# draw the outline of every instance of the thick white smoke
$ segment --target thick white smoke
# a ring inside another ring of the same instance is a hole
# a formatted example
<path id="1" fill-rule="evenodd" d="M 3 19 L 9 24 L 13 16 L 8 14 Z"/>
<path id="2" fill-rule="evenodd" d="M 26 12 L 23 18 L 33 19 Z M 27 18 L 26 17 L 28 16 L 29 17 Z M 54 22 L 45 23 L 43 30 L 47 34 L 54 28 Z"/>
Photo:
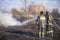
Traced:
<path id="1" fill-rule="evenodd" d="M 29 22 L 35 20 L 36 18 L 31 19 L 23 22 L 22 23 L 19 21 L 17 21 L 14 17 L 13 19 L 13 15 L 10 13 L 0 13 L 0 25 L 2 25 L 6 27 L 11 26 L 21 26 L 25 25 Z"/>

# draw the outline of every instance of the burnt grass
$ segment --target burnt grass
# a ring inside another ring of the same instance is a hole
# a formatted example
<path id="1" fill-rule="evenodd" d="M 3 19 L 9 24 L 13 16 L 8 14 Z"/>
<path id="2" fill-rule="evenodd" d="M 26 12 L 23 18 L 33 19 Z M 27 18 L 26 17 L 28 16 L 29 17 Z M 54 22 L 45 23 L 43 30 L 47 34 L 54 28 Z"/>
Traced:
<path id="1" fill-rule="evenodd" d="M 15 32 L 6 32 L 6 31 L 0 31 L 0 40 L 40 40 L 39 37 L 37 36 L 37 34 L 35 36 L 34 33 L 32 33 L 30 34 L 30 32 L 22 32 L 20 31 L 21 33 L 15 33 L 16 31 Z M 60 40 L 60 33 L 57 32 L 57 33 L 54 33 L 54 36 L 53 39 L 52 38 L 47 38 L 47 39 L 44 38 L 42 39 L 41 40 L 47 40 L 48 39 L 48 40 Z M 17 32 L 18 32 L 18 31 Z"/>
<path id="2" fill-rule="evenodd" d="M 24 32 L 19 31 L 22 33 L 13 33 L 2 31 L 0 31 L 0 40 L 38 40 L 38 37 L 34 35 L 28 34 L 27 34 Z M 18 31 L 17 30 L 17 32 L 18 32 Z"/>
<path id="3" fill-rule="evenodd" d="M 27 30 L 27 31 L 23 29 L 27 29 L 25 28 L 21 28 L 21 30 L 18 30 L 18 27 L 16 30 L 12 29 L 12 28 L 8 30 L 5 28 L 0 27 L 0 40 L 60 40 L 60 31 L 56 32 L 54 32 L 54 34 L 53 38 L 48 37 L 46 38 L 40 39 L 38 36 L 38 34 L 36 26 L 35 26 L 31 24 L 31 26 L 30 24 L 26 26 L 30 26 L 29 28 L 33 29 L 31 31 Z M 25 26 L 24 25 L 24 27 L 25 27 Z M 34 27 L 33 28 L 33 26 L 34 26 Z"/>
<path id="4" fill-rule="evenodd" d="M 31 27 L 29 27 L 27 28 L 24 26 L 23 28 L 20 27 L 20 28 L 18 28 L 16 30 L 14 28 L 8 29 L 3 27 L 0 27 L 0 40 L 39 40 L 37 31 L 34 31 L 34 27 L 32 27 L 32 25 L 30 25 Z M 33 30 L 30 31 L 29 30 L 26 31 L 25 29 L 28 29 L 30 28 L 33 29 Z M 20 29 L 19 31 L 18 29 Z M 29 25 L 26 25 L 29 26 Z M 33 26 L 34 26 L 34 25 Z M 25 27 L 25 28 L 24 27 Z M 36 28 L 35 28 L 36 29 Z M 35 33 L 34 33 L 35 32 Z"/>

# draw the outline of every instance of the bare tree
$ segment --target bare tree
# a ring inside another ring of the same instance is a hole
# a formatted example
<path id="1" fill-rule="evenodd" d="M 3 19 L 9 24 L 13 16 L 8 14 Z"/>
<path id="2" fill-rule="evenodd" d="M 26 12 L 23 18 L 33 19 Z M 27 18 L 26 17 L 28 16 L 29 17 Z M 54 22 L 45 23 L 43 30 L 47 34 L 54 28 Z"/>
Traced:
<path id="1" fill-rule="evenodd" d="M 18 10 L 14 8 L 13 7 L 11 11 L 16 18 L 20 18 L 23 17 L 22 14 L 22 10 Z"/>
<path id="2" fill-rule="evenodd" d="M 59 13 L 58 9 L 53 9 L 52 12 L 52 14 L 54 18 L 58 18 L 59 14 Z"/>
<path id="3" fill-rule="evenodd" d="M 29 10 L 29 6 L 33 4 L 34 4 L 35 1 L 29 0 L 20 0 L 23 2 L 25 10 L 25 14 L 26 14 L 28 20 Z M 30 2 L 30 3 L 29 4 L 29 2 Z"/>
<path id="4" fill-rule="evenodd" d="M 37 15 L 39 15 L 42 10 L 45 14 L 46 10 L 46 9 L 44 5 L 32 5 L 29 7 L 30 13 L 30 14 Z"/>

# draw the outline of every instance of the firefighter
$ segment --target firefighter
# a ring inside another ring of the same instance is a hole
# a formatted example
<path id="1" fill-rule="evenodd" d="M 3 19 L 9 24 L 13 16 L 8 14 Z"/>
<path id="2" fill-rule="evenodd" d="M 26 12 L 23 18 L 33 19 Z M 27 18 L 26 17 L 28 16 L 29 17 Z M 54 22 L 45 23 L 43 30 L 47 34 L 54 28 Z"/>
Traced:
<path id="1" fill-rule="evenodd" d="M 38 28 L 39 38 L 44 38 L 45 32 L 45 27 L 46 19 L 44 15 L 43 11 L 41 11 L 39 17 L 38 15 L 37 22 Z"/>
<path id="2" fill-rule="evenodd" d="M 48 15 L 48 11 L 47 10 L 45 16 L 43 12 L 44 11 L 41 11 L 39 17 L 38 15 L 37 22 L 38 28 L 39 38 L 44 38 L 46 34 L 51 35 L 53 38 L 53 31 L 52 26 L 51 23 L 52 25 L 51 20 L 52 22 L 51 16 Z"/>
<path id="3" fill-rule="evenodd" d="M 46 11 L 46 16 L 45 14 L 46 20 L 46 32 L 48 36 L 52 36 L 53 38 L 53 34 L 52 23 L 52 18 L 48 13 L 48 11 Z"/>

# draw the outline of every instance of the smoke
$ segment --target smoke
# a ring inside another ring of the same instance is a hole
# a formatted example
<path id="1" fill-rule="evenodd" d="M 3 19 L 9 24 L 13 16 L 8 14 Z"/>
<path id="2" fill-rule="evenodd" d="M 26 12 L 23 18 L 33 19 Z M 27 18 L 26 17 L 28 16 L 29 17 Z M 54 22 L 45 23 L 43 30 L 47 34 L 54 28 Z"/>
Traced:
<path id="1" fill-rule="evenodd" d="M 29 22 L 34 21 L 32 20 L 36 20 L 36 18 L 30 19 L 31 20 L 23 21 L 22 24 L 19 20 L 18 22 L 14 17 L 13 19 L 13 15 L 10 13 L 0 13 L 0 26 L 4 25 L 2 26 L 6 27 L 11 26 L 21 26 L 25 25 Z"/>

